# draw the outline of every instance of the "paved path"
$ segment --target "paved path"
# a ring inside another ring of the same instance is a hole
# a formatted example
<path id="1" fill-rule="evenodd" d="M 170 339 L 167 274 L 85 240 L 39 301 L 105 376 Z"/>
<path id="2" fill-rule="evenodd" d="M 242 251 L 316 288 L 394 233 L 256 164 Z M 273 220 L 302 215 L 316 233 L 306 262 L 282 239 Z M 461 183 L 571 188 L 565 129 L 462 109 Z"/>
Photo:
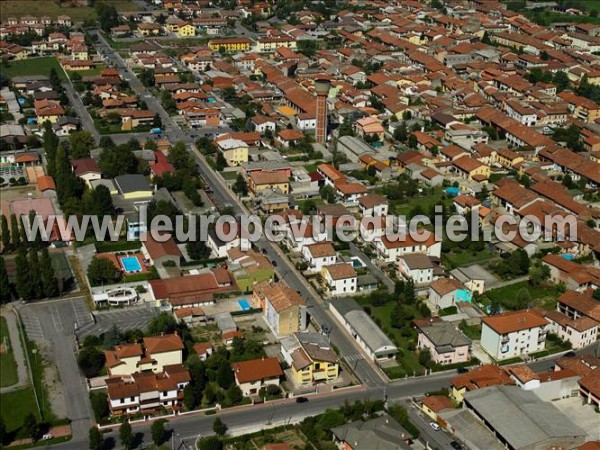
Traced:
<path id="1" fill-rule="evenodd" d="M 21 339 L 20 339 L 16 316 L 13 310 L 5 308 L 2 311 L 2 317 L 6 318 L 10 341 L 10 347 L 12 350 L 17 365 L 18 381 L 16 384 L 11 386 L 0 388 L 0 393 L 2 394 L 14 391 L 22 388 L 28 384 L 27 365 L 26 367 L 24 352 Z"/>

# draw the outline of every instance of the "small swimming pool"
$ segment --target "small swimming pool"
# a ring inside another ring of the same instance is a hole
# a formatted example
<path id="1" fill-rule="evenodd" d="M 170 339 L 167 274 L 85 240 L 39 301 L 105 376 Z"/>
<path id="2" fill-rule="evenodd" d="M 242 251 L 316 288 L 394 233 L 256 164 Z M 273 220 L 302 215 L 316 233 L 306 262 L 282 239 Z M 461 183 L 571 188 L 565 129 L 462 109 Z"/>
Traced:
<path id="1" fill-rule="evenodd" d="M 129 256 L 131 257 L 125 257 L 121 258 L 121 263 L 124 268 L 125 272 L 129 273 L 132 272 L 140 272 L 142 271 L 142 267 L 137 257 L 133 256 Z"/>
<path id="2" fill-rule="evenodd" d="M 460 189 L 456 187 L 448 187 L 445 192 L 452 196 L 456 196 L 460 193 Z"/>
<path id="3" fill-rule="evenodd" d="M 251 309 L 251 307 L 247 299 L 240 299 L 239 298 L 238 303 L 242 311 L 247 311 Z"/>
<path id="4" fill-rule="evenodd" d="M 561 254 L 562 258 L 567 259 L 565 260 L 573 261 L 575 259 L 575 255 L 569 254 Z"/>
<path id="5" fill-rule="evenodd" d="M 365 267 L 365 265 L 360 258 L 356 257 L 352 257 L 351 259 L 353 268 L 358 269 Z"/>

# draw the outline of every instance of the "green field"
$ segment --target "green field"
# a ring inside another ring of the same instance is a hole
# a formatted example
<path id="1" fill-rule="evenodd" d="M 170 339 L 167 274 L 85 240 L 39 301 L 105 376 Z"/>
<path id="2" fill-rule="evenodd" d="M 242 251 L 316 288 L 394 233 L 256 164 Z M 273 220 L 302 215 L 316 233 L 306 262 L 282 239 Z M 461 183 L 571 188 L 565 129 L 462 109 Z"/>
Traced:
<path id="1" fill-rule="evenodd" d="M 498 255 L 491 253 L 487 248 L 482 251 L 476 252 L 469 250 L 458 250 L 442 254 L 442 258 L 446 266 L 451 269 L 454 268 L 472 264 L 486 262 Z"/>
<path id="2" fill-rule="evenodd" d="M 54 68 L 61 79 L 66 81 L 66 75 L 62 68 L 55 57 L 49 56 L 51 57 L 40 57 L 17 61 L 11 61 L 9 64 L 3 65 L 1 70 L 3 75 L 10 77 L 22 76 L 39 75 L 49 76 L 52 69 Z"/>
<path id="3" fill-rule="evenodd" d="M 17 365 L 14 357 L 8 331 L 8 327 L 4 317 L 0 317 L 0 342 L 5 345 L 3 351 L 0 355 L 0 387 L 7 387 L 16 384 L 18 381 Z"/>
<path id="4" fill-rule="evenodd" d="M 538 306 L 547 309 L 555 309 L 557 298 L 561 295 L 561 291 L 555 287 L 540 286 L 536 287 L 531 285 L 526 281 L 522 281 L 511 285 L 487 291 L 482 298 L 483 304 L 488 304 L 492 301 L 498 302 L 503 308 L 512 310 L 524 308 L 528 306 Z M 529 305 L 524 305 L 520 304 L 518 297 L 524 291 L 528 292 L 529 298 Z"/>
<path id="5" fill-rule="evenodd" d="M 60 2 L 47 0 L 3 0 L 1 3 L 1 19 L 3 23 L 9 16 L 14 16 L 19 17 L 27 14 L 39 17 L 46 15 L 54 19 L 61 15 L 69 15 L 74 22 L 82 22 L 86 19 L 96 19 L 96 13 L 93 7 L 64 7 L 60 6 Z M 139 5 L 130 0 L 111 0 L 110 3 L 119 11 L 135 11 L 140 9 Z"/>
<path id="6" fill-rule="evenodd" d="M 38 417 L 35 397 L 31 386 L 23 389 L 9 393 L 0 395 L 0 416 L 5 424 L 7 433 L 12 433 L 16 431 L 23 425 L 25 417 L 30 413 L 34 413 Z"/>

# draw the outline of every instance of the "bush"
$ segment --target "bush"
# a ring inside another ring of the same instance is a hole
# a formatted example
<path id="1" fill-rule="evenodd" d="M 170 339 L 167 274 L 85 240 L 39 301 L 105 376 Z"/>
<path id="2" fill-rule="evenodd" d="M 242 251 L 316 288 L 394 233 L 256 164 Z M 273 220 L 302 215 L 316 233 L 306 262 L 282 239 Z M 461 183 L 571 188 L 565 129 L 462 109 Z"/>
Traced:
<path id="1" fill-rule="evenodd" d="M 95 419 L 97 423 L 102 423 L 107 418 L 109 414 L 108 401 L 108 397 L 105 392 L 92 391 L 90 394 L 90 400 Z"/>

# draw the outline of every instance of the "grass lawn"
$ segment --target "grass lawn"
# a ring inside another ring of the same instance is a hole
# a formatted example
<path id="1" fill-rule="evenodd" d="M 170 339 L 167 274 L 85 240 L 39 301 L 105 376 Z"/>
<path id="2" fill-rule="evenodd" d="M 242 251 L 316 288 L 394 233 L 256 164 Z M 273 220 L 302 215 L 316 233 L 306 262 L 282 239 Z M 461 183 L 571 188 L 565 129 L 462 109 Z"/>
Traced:
<path id="1" fill-rule="evenodd" d="M 33 413 L 39 417 L 32 387 L 28 387 L 23 389 L 9 393 L 0 395 L 0 415 L 6 427 L 7 433 L 13 433 L 19 429 L 24 423 L 24 419 L 29 413 Z"/>
<path id="2" fill-rule="evenodd" d="M 468 250 L 458 250 L 442 254 L 442 258 L 445 265 L 450 268 L 454 268 L 472 264 L 486 262 L 493 258 L 495 255 L 486 248 L 480 252 L 475 252 Z"/>
<path id="3" fill-rule="evenodd" d="M 528 303 L 532 306 L 538 306 L 547 309 L 555 309 L 557 300 L 561 292 L 556 286 L 540 286 L 538 287 L 532 286 L 526 281 L 517 283 L 496 289 L 491 290 L 485 293 L 483 297 L 483 303 L 488 304 L 492 301 L 496 301 L 506 309 L 516 310 L 524 308 L 528 306 L 527 304 L 521 305 L 518 297 L 526 295 L 521 293 L 527 291 L 530 299 Z"/>
<path id="4" fill-rule="evenodd" d="M 409 213 L 414 207 L 419 206 L 425 214 L 429 214 L 433 205 L 442 204 L 449 206 L 452 204 L 452 198 L 446 195 L 440 187 L 425 195 L 420 195 L 418 194 L 414 197 L 391 202 L 390 206 L 393 214 L 400 215 L 408 215 Z"/>
<path id="5" fill-rule="evenodd" d="M 95 19 L 96 15 L 94 8 L 88 7 L 61 7 L 57 2 L 48 0 L 2 0 L 2 17 L 5 18 L 11 16 L 19 17 L 28 14 L 38 17 L 46 15 L 54 19 L 61 15 L 69 15 L 73 21 L 82 22 L 88 18 Z M 111 0 L 111 4 L 119 11 L 135 11 L 140 9 L 139 5 L 130 0 Z"/>
<path id="6" fill-rule="evenodd" d="M 5 387 L 13 385 L 18 382 L 17 365 L 13 353 L 8 331 L 8 327 L 4 317 L 0 317 L 0 341 L 4 346 L 2 353 L 0 353 L 0 387 Z"/>
<path id="7" fill-rule="evenodd" d="M 376 323 L 381 323 L 380 327 L 389 338 L 398 346 L 399 352 L 397 359 L 401 367 L 389 369 L 395 378 L 405 377 L 404 374 L 413 375 L 413 373 L 420 374 L 424 370 L 419 363 L 417 353 L 409 349 L 409 342 L 416 342 L 417 336 L 416 332 L 412 327 L 410 328 L 411 336 L 407 337 L 403 336 L 400 329 L 391 326 L 391 318 L 394 307 L 394 303 L 388 303 L 380 307 L 369 306 L 371 310 L 371 315 Z M 415 318 L 420 318 L 422 317 L 417 308 L 412 306 L 408 306 Z M 365 302 L 358 301 L 362 306 L 366 306 Z"/>
<path id="8" fill-rule="evenodd" d="M 310 164 L 308 164 L 304 166 L 307 172 L 310 173 L 316 172 L 317 168 L 317 166 L 323 163 L 323 161 L 317 161 L 317 162 Z"/>
<path id="9" fill-rule="evenodd" d="M 236 171 L 223 171 L 222 170 L 221 175 L 225 180 L 236 180 L 238 175 L 238 172 Z"/>
<path id="10" fill-rule="evenodd" d="M 52 69 L 54 68 L 61 80 L 66 80 L 66 75 L 55 57 L 50 56 L 48 57 L 35 57 L 17 61 L 12 61 L 7 65 L 2 67 L 3 74 L 9 77 L 36 75 L 40 75 L 49 76 Z"/>

